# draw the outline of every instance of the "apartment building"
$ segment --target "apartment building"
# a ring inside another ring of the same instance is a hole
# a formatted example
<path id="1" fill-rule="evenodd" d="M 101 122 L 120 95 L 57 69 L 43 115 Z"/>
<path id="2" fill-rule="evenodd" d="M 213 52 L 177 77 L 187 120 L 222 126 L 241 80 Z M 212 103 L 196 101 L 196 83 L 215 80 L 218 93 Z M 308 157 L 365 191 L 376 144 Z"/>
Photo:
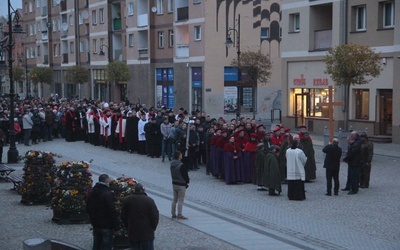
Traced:
<path id="1" fill-rule="evenodd" d="M 400 19 L 395 17 L 400 15 L 400 0 L 318 0 L 314 1 L 302 0 L 286 0 L 282 5 L 282 42 L 281 46 L 282 66 L 282 112 L 284 124 L 291 127 L 297 127 L 304 124 L 308 126 L 309 130 L 319 133 L 323 132 L 324 127 L 328 125 L 328 109 L 317 104 L 332 101 L 328 99 L 328 86 L 333 86 L 333 101 L 345 101 L 345 95 L 344 87 L 336 85 L 328 75 L 324 73 L 325 65 L 321 60 L 326 56 L 329 49 L 341 44 L 349 43 L 369 46 L 380 53 L 382 70 L 381 75 L 365 85 L 355 85 L 350 87 L 349 102 L 349 128 L 363 131 L 367 129 L 370 135 L 392 135 L 393 142 L 400 142 L 400 122 L 399 101 L 394 97 L 400 93 L 400 87 L 398 83 L 400 63 Z M 337 106 L 334 110 L 335 129 L 344 128 L 344 122 L 345 116 L 343 107 Z"/>
<path id="2" fill-rule="evenodd" d="M 50 86 L 39 86 L 31 91 L 38 96 L 49 96 L 52 92 L 67 98 L 75 97 L 119 101 L 128 100 L 135 103 L 144 103 L 148 106 L 172 108 L 176 110 L 183 107 L 189 111 L 201 110 L 214 115 L 235 115 L 235 108 L 227 109 L 227 103 L 237 105 L 238 95 L 241 99 L 241 111 L 243 115 L 269 118 L 273 109 L 280 110 L 281 94 L 280 30 L 281 0 L 271 1 L 232 1 L 218 0 L 214 1 L 194 0 L 69 0 L 22 0 L 25 25 L 28 32 L 24 43 L 27 54 L 28 70 L 34 66 L 48 66 L 54 70 L 54 83 Z M 269 55 L 273 64 L 273 71 L 269 82 L 253 85 L 246 81 L 245 72 L 239 77 L 235 66 L 230 64 L 237 56 L 237 43 L 238 31 L 240 31 L 240 48 L 242 53 L 246 51 L 260 51 Z M 128 82 L 112 83 L 107 80 L 106 71 L 107 64 L 116 60 L 126 63 L 130 70 L 131 78 Z M 65 71 L 72 65 L 81 65 L 90 71 L 91 78 L 89 82 L 80 86 L 65 81 Z M 226 41 L 228 32 L 236 45 L 232 48 L 227 48 Z"/>

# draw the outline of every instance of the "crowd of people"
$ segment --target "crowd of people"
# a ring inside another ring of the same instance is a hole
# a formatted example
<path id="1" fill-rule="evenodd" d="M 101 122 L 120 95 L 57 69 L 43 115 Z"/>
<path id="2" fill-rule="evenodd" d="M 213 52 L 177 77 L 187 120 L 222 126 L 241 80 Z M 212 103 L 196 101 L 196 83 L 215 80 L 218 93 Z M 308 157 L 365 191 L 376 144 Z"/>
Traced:
<path id="1" fill-rule="evenodd" d="M 306 126 L 301 126 L 299 132 L 293 137 L 289 128 L 279 125 L 268 132 L 263 124 L 257 124 L 256 120 L 248 118 L 233 119 L 226 121 L 223 117 L 213 118 L 204 112 L 196 111 L 189 114 L 184 108 L 180 108 L 177 113 L 164 107 L 157 109 L 151 106 L 148 110 L 144 104 L 102 102 L 84 99 L 76 100 L 32 99 L 17 101 L 14 108 L 15 118 L 10 118 L 6 100 L 2 100 L 0 112 L 0 127 L 4 132 L 4 144 L 7 144 L 9 127 L 12 120 L 15 124 L 14 128 L 20 127 L 16 136 L 17 142 L 23 143 L 27 146 L 41 142 L 50 141 L 54 138 L 63 137 L 67 142 L 82 141 L 97 146 L 139 154 L 154 158 L 160 158 L 163 163 L 167 159 L 171 162 L 175 151 L 181 152 L 182 156 L 181 160 L 189 171 L 195 171 L 204 165 L 206 174 L 222 180 L 228 184 L 243 183 L 252 183 L 257 185 L 257 190 L 264 191 L 268 190 L 271 196 L 279 195 L 282 191 L 281 184 L 289 183 L 293 180 L 301 180 L 305 182 L 311 182 L 316 179 L 316 169 L 315 154 L 312 139 L 307 130 Z M 290 158 L 286 153 L 297 148 L 301 149 L 305 159 Z M 363 172 L 362 186 L 368 187 L 370 169 Z M 292 168 L 294 164 L 304 164 L 301 168 L 304 173 Z M 333 173 L 329 176 L 335 179 L 337 174 Z M 338 185 L 333 192 L 337 193 Z M 370 159 L 366 165 L 370 167 Z"/>

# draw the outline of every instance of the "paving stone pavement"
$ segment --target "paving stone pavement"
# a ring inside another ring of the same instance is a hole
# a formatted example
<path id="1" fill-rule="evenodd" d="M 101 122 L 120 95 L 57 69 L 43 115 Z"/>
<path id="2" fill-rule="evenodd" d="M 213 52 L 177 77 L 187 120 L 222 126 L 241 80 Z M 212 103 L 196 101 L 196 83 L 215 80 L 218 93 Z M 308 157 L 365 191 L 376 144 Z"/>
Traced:
<path id="1" fill-rule="evenodd" d="M 322 152 L 323 138 L 312 134 L 315 147 L 317 166 L 317 181 L 306 185 L 307 199 L 301 202 L 289 201 L 286 196 L 286 185 L 280 197 L 270 197 L 264 192 L 257 192 L 252 184 L 227 185 L 223 182 L 206 175 L 204 169 L 190 173 L 191 181 L 184 207 L 184 214 L 190 218 L 186 221 L 169 220 L 169 207 L 171 194 L 171 188 L 168 162 L 162 163 L 160 158 L 153 159 L 143 156 L 97 147 L 80 142 L 68 143 L 61 139 L 28 147 L 17 145 L 20 155 L 31 149 L 51 151 L 62 156 L 58 161 L 94 159 L 90 167 L 96 181 L 98 174 L 105 172 L 116 178 L 123 174 L 137 179 L 144 184 L 149 195 L 154 198 L 159 208 L 161 216 L 160 225 L 156 232 L 155 249 L 379 249 L 400 249 L 400 200 L 397 190 L 400 171 L 400 144 L 375 144 L 375 154 L 372 166 L 370 189 L 361 189 L 358 195 L 349 196 L 344 192 L 332 197 L 325 196 L 325 175 L 322 165 L 324 156 Z M 91 248 L 90 225 L 65 225 L 61 226 L 51 222 L 52 210 L 43 206 L 27 207 L 19 203 L 18 195 L 9 190 L 13 184 L 0 181 L 1 204 L 0 223 L 1 228 L 10 228 L 0 232 L 0 240 L 6 244 L 4 248 L 0 244 L 0 249 L 21 249 L 23 240 L 37 237 L 63 239 L 87 249 Z M 348 167 L 343 163 L 341 167 L 340 180 L 345 183 Z M 5 156 L 8 148 L 4 148 Z"/>

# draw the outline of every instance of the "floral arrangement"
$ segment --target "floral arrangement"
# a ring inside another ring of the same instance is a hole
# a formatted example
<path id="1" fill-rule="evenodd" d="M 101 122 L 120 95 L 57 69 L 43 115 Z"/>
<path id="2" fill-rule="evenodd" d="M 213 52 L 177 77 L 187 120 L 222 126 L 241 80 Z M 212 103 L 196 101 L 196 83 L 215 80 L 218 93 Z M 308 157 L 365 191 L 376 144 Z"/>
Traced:
<path id="1" fill-rule="evenodd" d="M 24 163 L 27 165 L 31 164 L 34 165 L 39 165 L 54 164 L 55 162 L 54 157 L 60 157 L 59 155 L 46 151 L 41 151 L 29 150 L 31 151 L 27 151 L 24 156 L 19 156 L 19 159 L 17 160 L 21 161 L 24 160 Z"/>
<path id="2" fill-rule="evenodd" d="M 45 203 L 51 200 L 51 191 L 54 186 L 55 173 L 56 169 L 54 165 L 55 160 L 54 159 L 55 155 L 50 152 L 40 151 L 33 151 L 27 151 L 25 155 L 19 159 L 24 159 L 25 165 L 23 169 L 24 171 L 23 177 L 24 181 L 21 188 L 20 192 L 22 196 L 21 202 L 27 204 L 32 204 Z"/>
<path id="3" fill-rule="evenodd" d="M 75 162 L 64 162 L 59 165 L 56 174 L 56 186 L 51 203 L 52 210 L 59 216 L 66 216 L 69 218 L 73 215 L 86 215 L 86 199 L 92 188 L 92 174 L 89 170 L 89 163 L 82 161 Z"/>

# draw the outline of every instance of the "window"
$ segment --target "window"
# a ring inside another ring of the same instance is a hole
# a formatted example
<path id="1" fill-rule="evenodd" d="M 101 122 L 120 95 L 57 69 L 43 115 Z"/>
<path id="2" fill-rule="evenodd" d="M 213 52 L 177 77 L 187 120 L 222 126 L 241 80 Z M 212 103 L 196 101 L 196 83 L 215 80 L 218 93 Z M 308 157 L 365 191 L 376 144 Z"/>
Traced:
<path id="1" fill-rule="evenodd" d="M 394 27 L 394 2 L 384 2 L 383 5 L 383 27 L 385 28 L 389 28 Z"/>
<path id="2" fill-rule="evenodd" d="M 365 31 L 366 29 L 366 6 L 357 6 L 356 9 L 356 31 Z"/>
<path id="3" fill-rule="evenodd" d="M 164 48 L 164 33 L 165 32 L 162 31 L 158 32 L 158 48 Z"/>
<path id="4" fill-rule="evenodd" d="M 97 39 L 93 39 L 92 44 L 93 42 L 93 53 L 96 54 L 97 54 Z"/>
<path id="5" fill-rule="evenodd" d="M 104 10 L 105 9 L 101 8 L 99 10 L 99 21 L 100 23 L 104 23 Z"/>
<path id="6" fill-rule="evenodd" d="M 173 0 L 168 0 L 168 12 L 171 13 L 173 12 L 174 5 L 173 4 Z"/>
<path id="7" fill-rule="evenodd" d="M 84 52 L 84 45 L 83 41 L 80 41 L 79 46 L 79 52 Z"/>
<path id="8" fill-rule="evenodd" d="M 33 10 L 33 7 L 32 2 L 29 2 L 29 12 L 30 14 Z"/>
<path id="9" fill-rule="evenodd" d="M 92 10 L 92 25 L 96 25 L 97 23 L 97 15 L 96 10 Z"/>
<path id="10" fill-rule="evenodd" d="M 289 17 L 290 22 L 289 23 L 289 31 L 292 32 L 299 32 L 300 30 L 300 14 L 298 13 L 293 13 L 295 14 L 290 14 Z"/>
<path id="11" fill-rule="evenodd" d="M 74 23 L 73 15 L 69 15 L 69 22 L 72 27 Z"/>
<path id="12" fill-rule="evenodd" d="M 54 44 L 54 56 L 57 57 L 58 57 L 58 48 L 57 44 Z"/>
<path id="13" fill-rule="evenodd" d="M 25 48 L 25 50 L 26 58 L 29 59 L 30 57 L 30 49 L 29 48 Z"/>
<path id="14" fill-rule="evenodd" d="M 356 89 L 355 91 L 356 101 L 355 99 L 356 110 L 355 115 L 356 113 L 356 119 L 363 119 L 368 120 L 369 118 L 369 100 L 370 102 L 369 94 L 369 90 L 360 89 Z"/>
<path id="15" fill-rule="evenodd" d="M 82 25 L 83 23 L 83 17 L 81 13 L 80 15 L 79 13 L 78 18 L 79 25 Z"/>
<path id="16" fill-rule="evenodd" d="M 195 4 L 197 4 L 201 3 L 201 0 L 193 0 L 194 5 Z"/>
<path id="17" fill-rule="evenodd" d="M 74 42 L 70 42 L 70 54 L 74 54 Z"/>
<path id="18" fill-rule="evenodd" d="M 30 51 L 31 55 L 31 58 L 34 58 L 35 56 L 35 49 L 33 46 Z"/>
<path id="19" fill-rule="evenodd" d="M 28 5 L 25 1 L 24 7 L 25 11 L 25 14 L 29 13 L 28 12 Z"/>
<path id="20" fill-rule="evenodd" d="M 41 56 L 41 49 L 40 45 L 38 46 L 37 47 L 37 56 Z"/>
<path id="21" fill-rule="evenodd" d="M 269 38 L 270 36 L 270 32 L 269 28 L 261 28 L 261 38 Z"/>
<path id="22" fill-rule="evenodd" d="M 53 32 L 56 32 L 57 30 L 57 20 L 53 19 L 52 22 L 52 28 Z"/>
<path id="23" fill-rule="evenodd" d="M 133 2 L 129 2 L 128 7 L 128 15 L 130 15 L 130 16 L 134 14 L 134 3 Z"/>
<path id="24" fill-rule="evenodd" d="M 36 3 L 36 8 L 40 8 L 40 1 L 37 0 Z"/>
<path id="25" fill-rule="evenodd" d="M 29 26 L 30 30 L 29 28 L 29 33 L 32 37 L 33 33 L 33 30 L 34 26 L 32 25 Z"/>
<path id="26" fill-rule="evenodd" d="M 163 0 L 157 0 L 157 14 L 163 14 Z"/>
<path id="27" fill-rule="evenodd" d="M 173 30 L 169 30 L 168 32 L 169 40 L 169 44 L 168 44 L 170 48 L 174 47 L 174 32 Z"/>
<path id="28" fill-rule="evenodd" d="M 134 34 L 129 34 L 129 47 L 133 47 L 134 45 Z"/>
<path id="29" fill-rule="evenodd" d="M 194 26 L 194 40 L 197 41 L 201 40 L 201 26 Z"/>

